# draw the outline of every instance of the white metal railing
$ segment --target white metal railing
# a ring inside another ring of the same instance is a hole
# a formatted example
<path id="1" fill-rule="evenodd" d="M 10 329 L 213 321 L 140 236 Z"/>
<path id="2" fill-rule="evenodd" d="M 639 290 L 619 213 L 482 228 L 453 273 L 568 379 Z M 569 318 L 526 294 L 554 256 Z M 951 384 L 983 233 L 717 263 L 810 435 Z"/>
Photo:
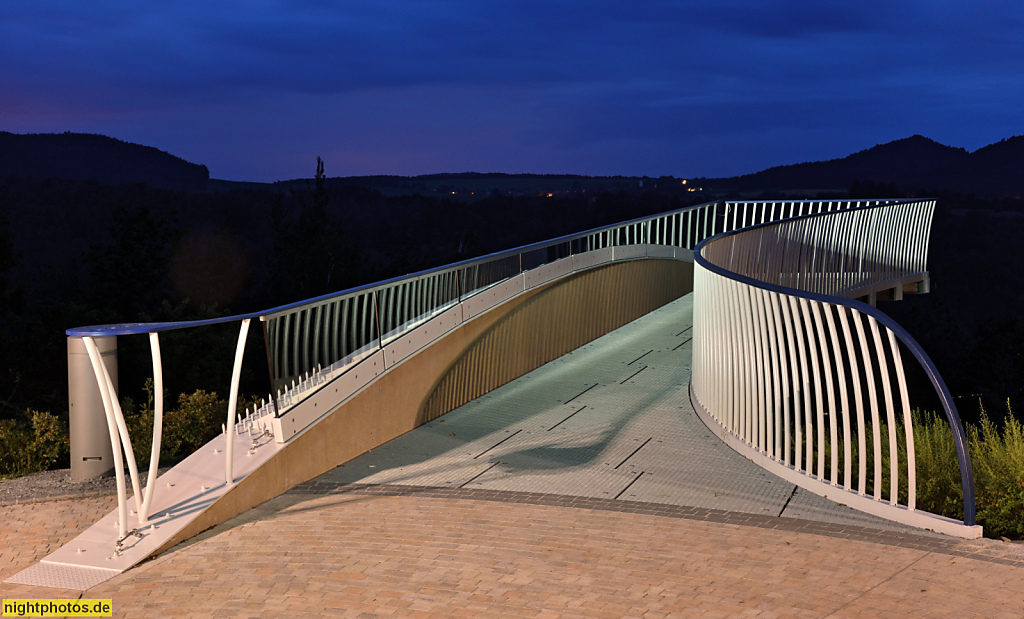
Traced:
<path id="1" fill-rule="evenodd" d="M 849 297 L 870 286 L 891 282 L 916 280 L 927 274 L 928 239 L 935 202 L 927 201 L 893 203 L 884 208 L 860 208 L 824 217 L 795 217 L 770 226 L 760 225 L 705 247 L 703 256 L 717 265 L 763 282 L 810 292 Z"/>
<path id="2" fill-rule="evenodd" d="M 282 416 L 335 377 L 354 368 L 383 346 L 449 307 L 512 278 L 567 257 L 603 249 L 636 245 L 660 245 L 691 249 L 713 235 L 766 222 L 849 209 L 857 210 L 894 201 L 871 200 L 849 201 L 786 201 L 712 202 L 620 223 L 481 257 L 252 314 L 189 322 L 104 325 L 68 329 L 66 335 L 84 339 L 102 398 L 114 456 L 119 502 L 119 532 L 122 540 L 128 532 L 127 486 L 123 464 L 127 462 L 135 497 L 138 525 L 148 521 L 160 451 L 163 409 L 162 370 L 158 333 L 232 322 L 240 326 L 224 432 L 263 434 L 270 431 L 269 419 Z M 92 338 L 125 336 L 135 334 L 149 334 L 154 372 L 154 420 L 152 450 L 144 500 L 140 501 L 140 482 L 130 439 L 111 381 Z M 268 353 L 271 393 L 258 409 L 237 416 L 238 382 L 250 320 L 260 320 Z M 232 440 L 226 440 L 224 478 L 227 485 L 234 483 Z"/>
<path id="3" fill-rule="evenodd" d="M 935 201 L 904 201 L 885 205 L 797 218 L 729 233 L 705 241 L 695 252 L 694 351 L 691 388 L 696 409 L 724 429 L 733 446 L 760 456 L 761 464 L 803 486 L 847 504 L 916 526 L 943 527 L 942 521 L 916 511 L 916 473 L 911 410 L 900 344 L 917 358 L 938 391 L 957 444 L 965 502 L 963 525 L 975 525 L 973 479 L 962 426 L 942 379 L 922 349 L 902 327 L 870 305 L 848 298 L 880 282 L 897 287 L 926 278 L 927 238 Z"/>
<path id="4" fill-rule="evenodd" d="M 795 201 L 711 202 L 587 231 L 301 302 L 264 312 L 260 319 L 265 323 L 273 384 L 280 386 L 319 367 L 332 366 L 351 356 L 357 363 L 368 351 L 381 348 L 388 342 L 415 328 L 422 320 L 499 283 L 565 257 L 606 248 L 641 244 L 664 245 L 691 249 L 704 239 L 719 233 L 755 224 L 808 214 L 871 206 L 886 202 L 881 200 L 848 200 L 844 201 Z"/>

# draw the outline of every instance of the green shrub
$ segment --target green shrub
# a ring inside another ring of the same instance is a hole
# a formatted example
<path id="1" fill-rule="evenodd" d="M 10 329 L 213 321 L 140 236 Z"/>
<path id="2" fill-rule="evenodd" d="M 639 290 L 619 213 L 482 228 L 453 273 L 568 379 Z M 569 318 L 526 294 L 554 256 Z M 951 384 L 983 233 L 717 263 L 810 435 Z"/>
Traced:
<path id="1" fill-rule="evenodd" d="M 218 398 L 217 394 L 199 390 L 193 393 L 180 395 L 176 407 L 170 408 L 165 400 L 160 455 L 160 466 L 176 464 L 221 433 L 221 427 L 226 422 L 227 402 Z M 154 414 L 153 382 L 149 378 L 145 384 L 146 402 L 138 406 L 128 397 L 121 403 L 137 464 L 141 470 L 148 467 L 152 445 Z"/>
<path id="2" fill-rule="evenodd" d="M 218 398 L 217 393 L 207 393 L 201 389 L 191 394 L 180 394 L 177 409 L 166 411 L 164 415 L 161 448 L 161 464 L 170 464 L 178 462 L 221 433 L 221 428 L 226 419 L 227 402 Z"/>
<path id="3" fill-rule="evenodd" d="M 975 481 L 976 519 L 990 537 L 1024 538 L 1024 425 L 1015 416 L 1008 403 L 1008 414 L 1002 427 L 997 426 L 982 409 L 978 425 L 967 424 L 965 430 Z M 915 410 L 912 414 L 914 434 L 916 477 L 916 508 L 921 510 L 959 520 L 963 518 L 964 499 L 959 464 L 952 432 L 944 416 L 931 412 Z M 888 424 L 879 423 L 882 459 L 879 478 L 883 498 L 890 497 L 890 452 L 888 440 Z M 897 442 L 899 463 L 899 503 L 906 505 L 908 493 L 906 443 L 901 439 Z M 851 441 L 852 487 L 857 488 L 859 483 L 857 439 L 855 435 Z M 865 490 L 868 495 L 874 494 L 875 468 L 869 464 L 866 471 Z M 873 434 L 869 430 L 866 435 L 866 450 L 873 452 Z M 826 462 L 830 463 L 831 445 L 827 440 L 823 446 Z M 901 420 L 897 419 L 896 435 L 902 437 L 905 430 Z M 843 461 L 840 457 L 838 479 L 843 480 Z M 815 444 L 812 461 L 816 461 L 819 447 Z M 806 436 L 799 449 L 806 448 Z"/>
<path id="4" fill-rule="evenodd" d="M 922 510 L 956 519 L 963 519 L 963 495 L 958 458 L 952 432 L 945 418 L 933 412 L 925 412 L 914 410 L 912 416 L 914 434 L 917 493 L 917 508 Z"/>
<path id="5" fill-rule="evenodd" d="M 147 401 L 137 408 L 132 398 L 124 398 L 121 403 L 121 407 L 137 464 L 140 469 L 148 468 L 151 448 L 154 416 L 153 409 L 153 385 L 152 378 L 147 378 L 144 389 L 147 395 Z"/>
<path id="6" fill-rule="evenodd" d="M 983 525 L 987 535 L 1017 538 L 1024 537 L 1024 430 L 1007 402 L 1008 412 L 1001 432 L 982 408 L 979 426 L 972 426 L 968 429 L 977 498 L 977 514 L 979 523 Z"/>
<path id="7" fill-rule="evenodd" d="M 49 469 L 57 465 L 68 466 L 70 451 L 70 443 L 67 422 L 47 412 L 27 410 L 23 419 L 0 419 L 0 475 L 7 477 L 20 476 Z M 193 393 L 180 395 L 176 407 L 164 412 L 160 461 L 161 465 L 176 464 L 219 434 L 226 419 L 227 403 L 215 394 L 200 390 Z M 137 465 L 142 470 L 149 466 L 154 421 L 152 383 L 147 381 L 147 402 L 138 406 L 128 397 L 121 404 Z"/>
<path id="8" fill-rule="evenodd" d="M 979 425 L 967 424 L 965 428 L 974 477 L 977 522 L 983 526 L 987 537 L 1024 538 L 1024 428 L 1008 406 L 1008 413 L 1002 430 L 993 422 L 982 407 Z M 951 430 L 945 420 L 934 413 L 914 411 L 914 429 L 917 472 L 917 508 L 956 519 L 963 518 L 963 497 L 959 467 Z"/>
<path id="9" fill-rule="evenodd" d="M 9 476 L 19 476 L 31 473 L 48 470 L 57 463 L 69 462 L 70 441 L 66 422 L 47 412 L 34 411 L 30 409 L 25 412 L 28 421 L 9 419 L 0 421 L 0 475 Z"/>
<path id="10" fill-rule="evenodd" d="M 25 456 L 28 452 L 28 447 L 31 442 L 31 432 L 28 424 L 15 419 L 2 419 L 0 423 L 0 476 L 20 476 L 28 473 Z"/>
<path id="11" fill-rule="evenodd" d="M 67 423 L 48 412 L 41 412 L 29 410 L 33 432 L 33 439 L 29 450 L 30 466 L 36 470 L 48 470 L 59 462 L 69 462 L 70 456 L 70 441 Z"/>

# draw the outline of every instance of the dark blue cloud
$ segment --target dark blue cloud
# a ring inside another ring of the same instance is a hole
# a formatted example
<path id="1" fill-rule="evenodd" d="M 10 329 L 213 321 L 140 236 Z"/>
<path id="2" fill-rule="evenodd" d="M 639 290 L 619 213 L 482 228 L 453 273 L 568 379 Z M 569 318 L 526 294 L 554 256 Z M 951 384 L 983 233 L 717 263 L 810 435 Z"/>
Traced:
<path id="1" fill-rule="evenodd" d="M 915 133 L 971 149 L 1024 131 L 1021 111 L 1024 9 L 1019 3 L 980 1 L 820 3 L 808 0 L 691 2 L 437 1 L 376 0 L 339 3 L 304 1 L 182 1 L 160 5 L 114 1 L 44 0 L 0 5 L 0 119 L 9 131 L 93 131 L 154 145 L 210 166 L 214 177 L 271 179 L 305 175 L 316 154 L 332 153 L 336 174 L 486 170 L 628 174 L 734 174 L 775 164 L 836 156 Z"/>

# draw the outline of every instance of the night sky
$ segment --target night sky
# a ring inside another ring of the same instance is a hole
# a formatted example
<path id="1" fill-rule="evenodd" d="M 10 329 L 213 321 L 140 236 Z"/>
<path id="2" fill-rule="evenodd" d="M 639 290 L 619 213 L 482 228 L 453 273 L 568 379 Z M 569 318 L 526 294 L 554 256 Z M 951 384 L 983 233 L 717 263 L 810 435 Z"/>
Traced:
<path id="1" fill-rule="evenodd" d="M 194 0 L 167 2 L 50 0 L 0 2 L 0 129 L 17 133 L 90 132 L 153 146 L 209 167 L 212 178 L 267 181 L 313 176 L 317 155 L 324 159 L 328 176 L 453 172 L 564 173 L 603 175 L 732 176 L 782 164 L 834 158 L 917 133 L 968 151 L 1024 132 L 1024 2 L 963 0 L 825 2 L 808 0 L 721 0 L 697 2 L 565 2 L 561 0 L 347 0 L 343 2 Z"/>

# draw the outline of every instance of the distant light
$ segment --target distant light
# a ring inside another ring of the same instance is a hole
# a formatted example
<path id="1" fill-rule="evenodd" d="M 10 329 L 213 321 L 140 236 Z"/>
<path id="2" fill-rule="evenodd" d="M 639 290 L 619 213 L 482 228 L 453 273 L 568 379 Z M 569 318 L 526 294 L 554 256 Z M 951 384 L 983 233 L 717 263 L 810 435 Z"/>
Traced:
<path id="1" fill-rule="evenodd" d="M 547 197 L 553 197 L 553 193 L 549 193 L 548 192 Z"/>
<path id="2" fill-rule="evenodd" d="M 684 178 L 681 182 L 682 185 L 686 185 L 687 184 L 687 180 L 685 179 Z"/>

